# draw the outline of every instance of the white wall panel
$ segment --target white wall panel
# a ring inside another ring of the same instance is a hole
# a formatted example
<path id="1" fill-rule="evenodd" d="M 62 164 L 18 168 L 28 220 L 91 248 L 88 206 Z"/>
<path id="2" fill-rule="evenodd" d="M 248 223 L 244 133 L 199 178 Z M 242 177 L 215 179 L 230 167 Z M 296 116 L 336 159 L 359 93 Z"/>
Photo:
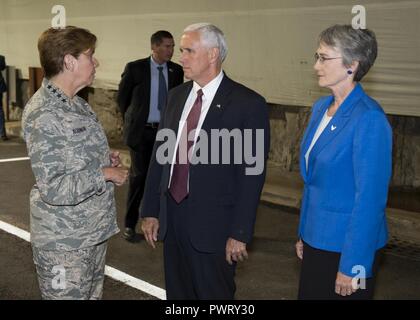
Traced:
<path id="1" fill-rule="evenodd" d="M 230 50 L 224 67 L 229 75 L 264 95 L 269 102 L 289 105 L 310 106 L 317 97 L 328 92 L 318 88 L 312 67 L 317 35 L 325 28 L 336 23 L 351 23 L 353 5 L 360 4 L 365 6 L 367 14 L 367 26 L 376 32 L 379 43 L 379 55 L 375 65 L 363 82 L 365 87 L 372 96 L 378 99 L 388 113 L 420 116 L 420 0 L 404 1 L 378 0 L 360 1 L 338 0 L 205 0 L 160 1 L 124 0 L 117 2 L 113 0 L 64 0 L 60 2 L 47 0 L 0 0 L 0 51 L 5 55 L 9 64 L 21 69 L 23 75 L 27 76 L 29 66 L 39 66 L 36 44 L 39 34 L 51 25 L 51 9 L 57 2 L 65 6 L 67 14 L 67 23 L 87 28 L 98 36 L 99 42 L 96 55 L 100 63 L 95 86 L 116 88 L 123 68 L 128 61 L 147 56 L 150 52 L 149 37 L 157 29 L 166 29 L 172 32 L 178 45 L 183 28 L 191 23 L 206 21 L 216 24 L 225 32 Z M 179 55 L 177 47 L 173 61 L 178 61 Z"/>

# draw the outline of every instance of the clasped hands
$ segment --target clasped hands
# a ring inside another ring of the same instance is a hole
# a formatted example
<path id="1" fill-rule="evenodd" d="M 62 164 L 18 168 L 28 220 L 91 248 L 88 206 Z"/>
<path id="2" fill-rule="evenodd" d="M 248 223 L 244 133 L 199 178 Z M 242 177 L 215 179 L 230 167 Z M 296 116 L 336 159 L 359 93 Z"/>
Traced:
<path id="1" fill-rule="evenodd" d="M 115 185 L 120 186 L 121 186 L 127 182 L 129 174 L 128 173 L 128 169 L 122 166 L 121 160 L 120 157 L 120 152 L 116 151 L 111 151 L 110 154 L 109 159 L 110 157 L 111 166 L 102 168 L 102 171 L 104 175 L 106 181 L 112 181 Z"/>

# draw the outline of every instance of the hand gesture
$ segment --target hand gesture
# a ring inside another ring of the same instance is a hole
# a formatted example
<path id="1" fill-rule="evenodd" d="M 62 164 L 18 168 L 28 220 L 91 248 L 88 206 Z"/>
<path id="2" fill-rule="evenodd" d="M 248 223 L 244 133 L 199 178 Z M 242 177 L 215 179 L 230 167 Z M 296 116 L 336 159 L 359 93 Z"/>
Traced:
<path id="1" fill-rule="evenodd" d="M 108 167 L 102 168 L 102 171 L 104 175 L 106 181 L 112 181 L 115 185 L 120 186 L 127 182 L 128 176 L 128 170 L 125 168 L 121 166 L 117 167 Z"/>
<path id="2" fill-rule="evenodd" d="M 227 239 L 226 248 L 226 259 L 229 264 L 232 265 L 233 261 L 238 262 L 239 259 L 239 261 L 243 261 L 248 258 L 248 256 L 246 248 L 246 243 L 236 240 L 232 238 Z"/>
<path id="3" fill-rule="evenodd" d="M 157 237 L 159 228 L 159 221 L 157 218 L 151 217 L 147 217 L 143 219 L 142 223 L 141 228 L 144 234 L 145 240 L 146 238 L 147 243 L 155 249 L 156 248 L 155 243 L 157 241 Z"/>

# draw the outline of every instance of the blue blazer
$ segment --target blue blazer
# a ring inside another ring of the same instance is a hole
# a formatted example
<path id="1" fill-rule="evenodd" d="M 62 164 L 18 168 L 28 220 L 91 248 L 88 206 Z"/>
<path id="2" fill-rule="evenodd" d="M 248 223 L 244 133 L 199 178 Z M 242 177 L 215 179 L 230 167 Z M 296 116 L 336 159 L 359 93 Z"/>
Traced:
<path id="1" fill-rule="evenodd" d="M 319 249 L 341 253 L 339 271 L 349 276 L 361 275 L 356 266 L 364 266 L 367 278 L 372 276 L 372 266 L 376 250 L 384 246 L 387 242 L 388 234 L 385 213 L 388 189 L 392 168 L 392 131 L 385 114 L 380 105 L 366 94 L 358 83 L 339 108 L 311 150 L 308 161 L 308 170 L 306 167 L 305 156 L 317 128 L 325 112 L 333 100 L 333 96 L 322 97 L 314 104 L 312 114 L 301 144 L 300 159 L 300 170 L 305 184 L 302 202 L 299 229 L 299 237 L 311 246 Z"/>

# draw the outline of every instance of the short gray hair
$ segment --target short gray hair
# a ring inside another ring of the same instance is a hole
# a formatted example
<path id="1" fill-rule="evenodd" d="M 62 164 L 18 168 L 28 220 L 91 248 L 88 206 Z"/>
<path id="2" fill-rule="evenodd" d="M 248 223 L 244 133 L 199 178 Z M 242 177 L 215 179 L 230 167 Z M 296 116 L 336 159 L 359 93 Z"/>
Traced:
<path id="1" fill-rule="evenodd" d="M 197 23 L 188 26 L 184 29 L 184 33 L 189 32 L 199 32 L 201 40 L 206 47 L 211 48 L 218 48 L 220 53 L 219 59 L 222 63 L 225 59 L 228 51 L 226 41 L 223 32 L 219 28 L 212 24 L 208 23 Z"/>
<path id="2" fill-rule="evenodd" d="M 350 25 L 333 25 L 320 33 L 318 44 L 324 44 L 328 46 L 337 48 L 341 52 L 343 59 L 343 65 L 350 66 L 353 61 L 359 61 L 359 66 L 354 76 L 354 81 L 360 81 L 367 73 L 374 63 L 377 56 L 377 43 L 375 34 L 373 31 L 366 29 L 355 29 Z"/>

